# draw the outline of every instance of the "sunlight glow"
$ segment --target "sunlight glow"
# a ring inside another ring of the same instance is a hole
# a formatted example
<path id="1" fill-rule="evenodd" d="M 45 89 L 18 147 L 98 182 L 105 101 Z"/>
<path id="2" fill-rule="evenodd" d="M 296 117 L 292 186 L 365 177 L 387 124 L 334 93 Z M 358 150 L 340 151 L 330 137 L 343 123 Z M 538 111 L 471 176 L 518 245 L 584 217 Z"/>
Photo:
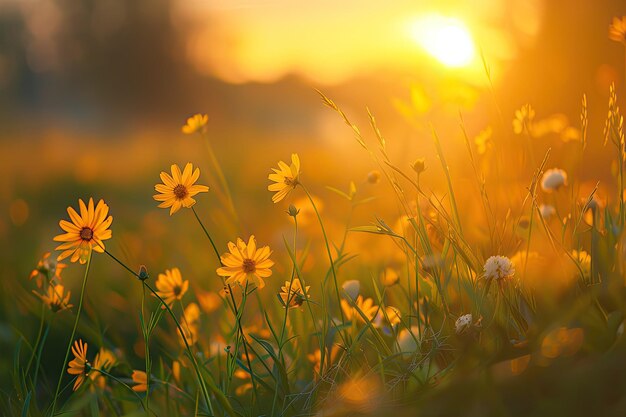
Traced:
<path id="1" fill-rule="evenodd" d="M 475 56 L 475 47 L 471 34 L 463 22 L 455 18 L 446 17 L 436 14 L 432 14 L 423 17 L 412 23 L 410 30 L 411 37 L 428 53 L 446 66 L 454 68 L 468 66 Z"/>

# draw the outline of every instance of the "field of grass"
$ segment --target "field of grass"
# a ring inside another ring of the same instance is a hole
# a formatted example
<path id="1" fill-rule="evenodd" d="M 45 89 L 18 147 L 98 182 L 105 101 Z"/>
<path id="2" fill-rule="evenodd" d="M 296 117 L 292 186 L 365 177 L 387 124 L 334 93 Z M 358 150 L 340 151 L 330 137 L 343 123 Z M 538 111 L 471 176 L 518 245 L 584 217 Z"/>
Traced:
<path id="1" fill-rule="evenodd" d="M 423 156 L 390 135 L 369 108 L 344 110 L 340 101 L 318 90 L 319 107 L 343 127 L 339 145 L 283 141 L 242 149 L 219 142 L 213 133 L 211 115 L 197 114 L 182 122 L 180 149 L 141 147 L 129 151 L 123 144 L 105 154 L 116 170 L 96 170 L 88 156 L 70 179 L 64 177 L 36 195 L 11 200 L 8 210 L 11 224 L 20 226 L 35 215 L 38 227 L 27 225 L 7 240 L 0 309 L 0 415 L 13 416 L 193 416 L 342 416 L 365 415 L 561 416 L 626 416 L 626 224 L 625 143 L 620 91 L 612 83 L 606 104 L 580 98 L 580 111 L 570 124 L 562 115 L 544 116 L 527 103 L 512 114 L 502 114 L 488 64 L 483 61 L 487 83 L 491 87 L 493 120 L 479 129 L 461 114 L 447 123 L 455 124 L 455 139 L 442 136 L 450 127 L 422 122 L 416 90 L 408 93 L 414 100 L 396 100 L 394 110 L 404 116 L 403 129 L 417 132 Z M 613 21 L 611 38 L 626 45 L 626 19 Z M 52 156 L 35 174 L 25 173 L 21 184 L 31 184 L 55 164 Z M 600 113 L 603 126 L 589 120 Z M 0 221 L 2 236 L 10 225 Z M 74 183 L 71 193 L 62 182 Z M 43 244 L 31 237 L 45 235 Z"/>

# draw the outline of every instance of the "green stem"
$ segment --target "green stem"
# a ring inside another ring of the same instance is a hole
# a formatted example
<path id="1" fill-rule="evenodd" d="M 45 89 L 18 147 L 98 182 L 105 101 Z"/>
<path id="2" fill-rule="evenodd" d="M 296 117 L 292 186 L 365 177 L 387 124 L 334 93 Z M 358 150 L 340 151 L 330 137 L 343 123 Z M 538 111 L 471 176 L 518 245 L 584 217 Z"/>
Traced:
<path id="1" fill-rule="evenodd" d="M 199 217 L 193 206 L 191 207 L 193 214 L 194 212 L 195 217 L 202 228 L 205 234 L 208 238 L 212 246 L 218 261 L 221 265 L 221 261 L 220 254 L 211 236 Z"/>
<path id="2" fill-rule="evenodd" d="M 148 392 L 146 389 L 146 405 L 140 395 L 127 384 L 118 378 L 109 373 L 103 369 L 91 368 L 89 372 L 94 371 L 100 372 L 103 375 L 110 378 L 126 388 L 130 391 L 138 398 L 143 409 L 147 414 L 149 410 L 147 406 L 147 396 Z M 147 385 L 150 378 L 150 374 L 147 374 Z M 153 412 L 153 414 L 157 414 Z"/>
<path id="3" fill-rule="evenodd" d="M 192 352 L 178 320 L 169 306 L 158 294 L 151 286 L 141 279 L 141 277 L 104 248 L 104 252 L 134 276 L 142 281 L 143 285 L 156 297 L 157 297 L 173 319 L 184 342 L 186 349 L 196 373 L 197 379 L 211 413 L 214 414 L 212 406 L 205 381 L 202 377 L 200 370 L 195 357 Z M 228 400 L 224 395 L 210 379 L 209 384 L 211 389 L 228 414 L 235 416 L 234 411 Z"/>
<path id="4" fill-rule="evenodd" d="M 336 295 L 342 322 L 342 325 L 345 325 L 345 319 L 342 308 L 340 308 L 341 304 L 341 300 L 338 288 L 338 285 L 335 267 L 333 257 L 330 248 L 328 239 L 321 217 L 314 201 L 312 197 L 304 185 L 300 183 L 300 185 L 306 194 L 315 212 L 320 225 L 324 240 L 327 253 L 330 263 L 334 284 Z"/>
<path id="5" fill-rule="evenodd" d="M 149 408 L 150 377 L 149 377 L 151 370 L 150 356 L 149 345 L 149 340 L 148 325 L 146 324 L 145 307 L 145 288 L 143 285 L 142 288 L 141 313 L 142 314 L 143 320 L 144 329 L 141 330 L 144 334 L 145 356 L 145 365 L 146 373 L 148 377 L 146 381 L 146 387 L 145 408 Z"/>
<path id="6" fill-rule="evenodd" d="M 65 369 L 70 352 L 78 325 L 82 308 L 88 275 L 90 268 L 92 256 L 92 250 L 90 250 L 88 257 L 82 284 L 78 307 L 77 310 L 76 317 L 73 328 L 66 351 L 66 352 L 57 384 L 52 406 L 51 416 L 55 415 L 57 401 Z"/>
<path id="7" fill-rule="evenodd" d="M 33 346 L 30 358 L 27 365 L 25 373 L 27 375 L 29 371 L 35 356 L 38 349 L 39 343 L 40 343 L 43 331 L 44 317 L 46 305 L 42 302 L 40 319 L 40 323 L 38 333 L 35 344 Z"/>
<path id="8" fill-rule="evenodd" d="M 230 190 L 224 174 L 210 143 L 209 139 L 205 137 L 205 142 L 208 150 L 209 156 L 222 187 L 227 199 L 229 209 L 235 220 L 237 222 L 239 221 Z M 203 137 L 206 135 L 202 134 Z"/>

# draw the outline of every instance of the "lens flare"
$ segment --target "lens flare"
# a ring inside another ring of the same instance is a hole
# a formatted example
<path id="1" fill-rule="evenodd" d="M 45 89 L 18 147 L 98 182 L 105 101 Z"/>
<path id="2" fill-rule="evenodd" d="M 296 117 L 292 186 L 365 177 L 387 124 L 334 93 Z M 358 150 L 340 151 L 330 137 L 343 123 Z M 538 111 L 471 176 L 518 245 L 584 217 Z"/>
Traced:
<path id="1" fill-rule="evenodd" d="M 410 34 L 413 40 L 419 44 L 423 49 L 447 67 L 455 68 L 467 66 L 471 63 L 475 56 L 475 46 L 471 34 L 463 22 L 456 18 L 446 17 L 434 14 L 422 17 L 412 23 L 410 27 Z"/>

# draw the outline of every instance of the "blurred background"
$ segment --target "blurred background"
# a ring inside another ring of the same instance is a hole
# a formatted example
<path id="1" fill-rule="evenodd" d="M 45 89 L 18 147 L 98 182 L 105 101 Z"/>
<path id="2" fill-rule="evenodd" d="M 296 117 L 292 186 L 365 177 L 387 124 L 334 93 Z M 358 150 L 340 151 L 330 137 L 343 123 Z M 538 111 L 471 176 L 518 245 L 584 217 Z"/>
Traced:
<path id="1" fill-rule="evenodd" d="M 198 287 L 219 289 L 213 266 L 197 256 L 210 249 L 190 213 L 184 210 L 171 217 L 152 200 L 159 172 L 190 161 L 202 169 L 201 183 L 217 188 L 201 138 L 180 133 L 186 119 L 197 112 L 209 114 L 208 136 L 231 184 L 240 222 L 230 220 L 213 192 L 198 198 L 198 210 L 215 234 L 219 247 L 224 249 L 228 240 L 254 233 L 260 243 L 279 247 L 291 224 L 283 211 L 297 196 L 275 208 L 266 189 L 269 170 L 279 159 L 288 160 L 292 151 L 301 154 L 304 181 L 337 218 L 327 218 L 333 238 L 339 238 L 350 209 L 323 186 L 328 185 L 345 190 L 352 179 L 362 195 L 385 195 L 365 178 L 375 166 L 354 141 L 350 129 L 321 102 L 315 88 L 332 98 L 371 140 L 366 107 L 371 110 L 389 144 L 390 157 L 406 170 L 417 157 L 425 157 L 427 168 L 421 183 L 435 191 L 444 183 L 431 138 L 431 124 L 440 137 L 458 188 L 463 188 L 472 176 L 460 125 L 460 114 L 471 139 L 491 126 L 493 139 L 505 145 L 515 139 L 511 124 L 516 110 L 530 102 L 540 119 L 555 120 L 560 127 L 548 132 L 553 138 L 572 126 L 571 136 L 557 143 L 550 165 L 573 169 L 570 149 L 576 145 L 582 94 L 586 93 L 589 105 L 589 153 L 598 157 L 598 164 L 578 167 L 580 178 L 594 184 L 604 178 L 611 188 L 610 159 L 602 160 L 602 135 L 610 84 L 614 82 L 619 96 L 624 86 L 624 47 L 606 37 L 612 17 L 626 15 L 626 3 L 610 0 L 572 0 L 396 1 L 392 2 L 259 0 L 106 0 L 0 0 L 0 268 L 4 301 L 1 313 L 6 324 L 38 305 L 26 280 L 42 254 L 55 248 L 52 237 L 59 233 L 58 220 L 66 217 L 65 208 L 91 196 L 107 200 L 114 218 L 111 250 L 135 267 L 144 262 L 155 273 L 176 265 Z M 90 314 L 110 314 L 120 319 L 139 302 L 139 286 L 131 285 L 123 271 L 103 257 L 96 257 L 93 288 L 108 287 L 105 294 L 91 289 L 87 304 L 106 301 L 111 311 Z M 523 197 L 534 167 L 520 159 L 500 173 L 502 181 L 522 181 L 506 191 L 515 197 L 500 204 L 503 213 Z M 399 211 L 380 198 L 369 210 L 355 214 L 354 224 L 367 224 L 378 214 Z M 82 268 L 68 268 L 64 278 L 77 287 Z M 14 329 L 1 325 L 2 343 L 11 344 Z M 538 142 L 535 154 L 540 161 L 550 143 Z"/>

